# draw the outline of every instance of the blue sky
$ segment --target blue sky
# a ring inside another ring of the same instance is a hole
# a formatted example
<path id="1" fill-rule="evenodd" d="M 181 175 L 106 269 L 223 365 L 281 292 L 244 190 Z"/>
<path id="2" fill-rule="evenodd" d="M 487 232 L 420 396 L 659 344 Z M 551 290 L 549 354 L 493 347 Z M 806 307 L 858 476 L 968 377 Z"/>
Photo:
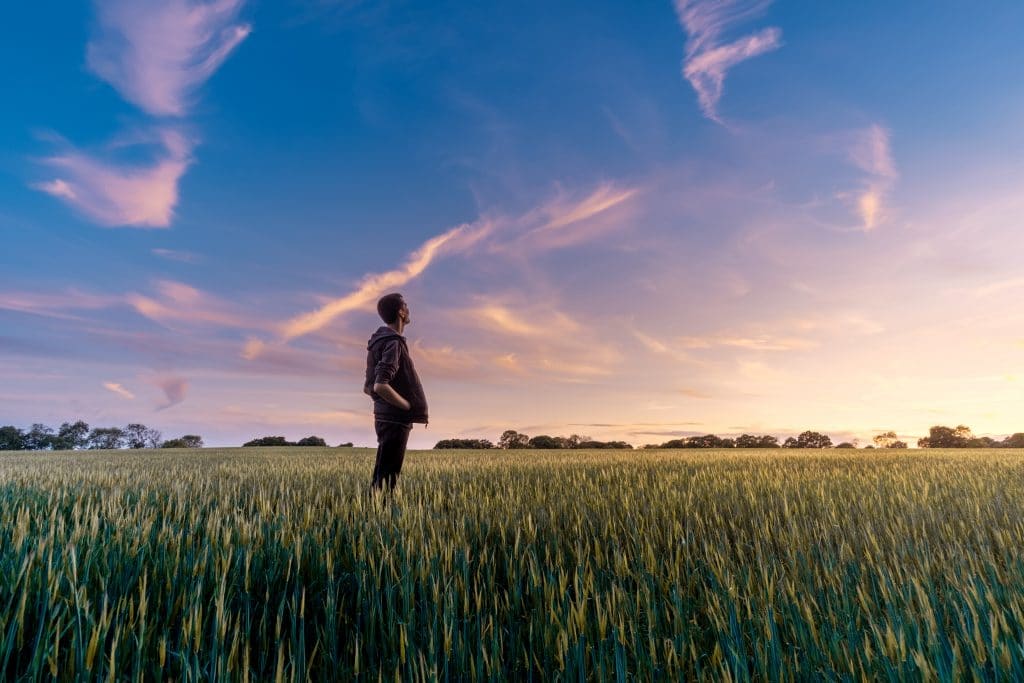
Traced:
<path id="1" fill-rule="evenodd" d="M 897 3 L 840 4 L 697 0 L 657 3 L 442 3 L 99 0 L 90 4 L 23 3 L 11 9 L 0 40 L 5 107 L 0 110 L 0 226 L 7 246 L 0 260 L 0 422 L 23 425 L 83 418 L 96 426 L 138 421 L 227 445 L 268 433 L 372 442 L 369 407 L 359 390 L 364 341 L 376 325 L 372 302 L 384 291 L 402 290 L 414 309 L 408 335 L 431 401 L 432 428 L 413 432 L 416 447 L 453 436 L 496 437 L 504 428 L 650 443 L 694 432 L 787 434 L 809 428 L 864 441 L 890 428 L 913 440 L 933 424 L 968 424 L 981 434 L 1017 432 L 1024 346 L 1018 270 L 1021 168 L 1020 3 Z"/>

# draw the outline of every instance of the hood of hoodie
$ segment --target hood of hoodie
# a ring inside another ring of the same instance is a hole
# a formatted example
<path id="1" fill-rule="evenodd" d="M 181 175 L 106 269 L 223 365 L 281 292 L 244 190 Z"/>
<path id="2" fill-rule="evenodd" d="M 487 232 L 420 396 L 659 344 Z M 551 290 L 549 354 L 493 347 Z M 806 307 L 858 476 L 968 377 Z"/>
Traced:
<path id="1" fill-rule="evenodd" d="M 387 326 L 381 326 L 370 337 L 367 344 L 367 349 L 370 350 L 373 346 L 381 341 L 392 338 L 396 338 L 400 340 L 404 343 L 406 338 Z"/>

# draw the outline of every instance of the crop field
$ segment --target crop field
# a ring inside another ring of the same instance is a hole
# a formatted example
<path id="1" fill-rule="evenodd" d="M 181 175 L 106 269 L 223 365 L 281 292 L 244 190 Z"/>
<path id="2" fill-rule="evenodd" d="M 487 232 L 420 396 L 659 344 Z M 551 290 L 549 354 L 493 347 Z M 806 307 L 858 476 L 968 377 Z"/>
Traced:
<path id="1" fill-rule="evenodd" d="M 0 679 L 227 680 L 809 680 L 1024 680 L 1024 454 L 1020 451 L 437 451 L 409 452 L 400 489 L 388 504 L 366 493 L 374 454 L 366 449 L 267 448 L 0 454 Z"/>

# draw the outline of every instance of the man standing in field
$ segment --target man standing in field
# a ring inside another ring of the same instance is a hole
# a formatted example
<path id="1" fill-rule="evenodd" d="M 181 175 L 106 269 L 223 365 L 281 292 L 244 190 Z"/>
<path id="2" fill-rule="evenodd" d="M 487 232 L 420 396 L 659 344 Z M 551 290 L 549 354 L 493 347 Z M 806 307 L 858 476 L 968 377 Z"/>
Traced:
<path id="1" fill-rule="evenodd" d="M 378 445 L 371 485 L 374 490 L 381 490 L 386 482 L 389 490 L 394 488 L 402 466 L 412 423 L 428 423 L 427 405 L 423 389 L 409 353 L 408 347 L 402 332 L 411 321 L 409 309 L 401 294 L 393 293 L 381 297 L 377 304 L 377 310 L 384 324 L 369 338 L 364 390 L 373 399 L 375 423 Z"/>

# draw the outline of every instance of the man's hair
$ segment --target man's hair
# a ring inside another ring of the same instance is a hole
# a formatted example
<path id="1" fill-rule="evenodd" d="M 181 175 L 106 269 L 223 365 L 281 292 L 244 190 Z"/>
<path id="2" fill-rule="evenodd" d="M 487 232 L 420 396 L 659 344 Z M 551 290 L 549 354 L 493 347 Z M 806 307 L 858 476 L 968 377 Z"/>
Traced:
<path id="1" fill-rule="evenodd" d="M 394 323 L 398 320 L 399 314 L 404 302 L 403 296 L 399 293 L 390 293 L 380 298 L 377 303 L 377 309 L 378 313 L 384 322 L 389 325 Z"/>

